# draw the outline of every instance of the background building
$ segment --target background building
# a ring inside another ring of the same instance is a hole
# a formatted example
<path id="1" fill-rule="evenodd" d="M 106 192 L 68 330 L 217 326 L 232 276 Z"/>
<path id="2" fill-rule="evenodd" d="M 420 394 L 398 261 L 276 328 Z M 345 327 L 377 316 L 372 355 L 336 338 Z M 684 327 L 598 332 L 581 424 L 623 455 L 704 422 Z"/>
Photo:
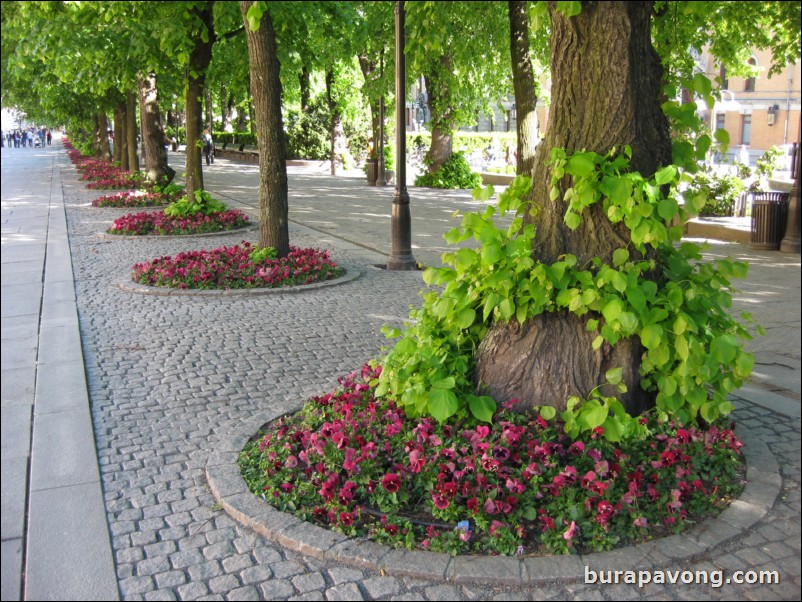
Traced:
<path id="1" fill-rule="evenodd" d="M 702 115 L 711 127 L 725 129 L 730 135 L 730 148 L 728 154 L 731 159 L 739 156 L 745 146 L 751 164 L 772 146 L 785 147 L 788 152 L 798 136 L 802 94 L 800 63 L 787 66 L 781 73 L 767 76 L 771 65 L 771 52 L 755 50 L 748 61 L 760 71 L 756 77 L 747 78 L 728 76 L 727 71 L 708 53 L 703 53 L 700 59 L 700 67 L 704 74 L 714 82 L 716 77 L 721 79 L 721 101 L 711 108 L 703 109 Z"/>

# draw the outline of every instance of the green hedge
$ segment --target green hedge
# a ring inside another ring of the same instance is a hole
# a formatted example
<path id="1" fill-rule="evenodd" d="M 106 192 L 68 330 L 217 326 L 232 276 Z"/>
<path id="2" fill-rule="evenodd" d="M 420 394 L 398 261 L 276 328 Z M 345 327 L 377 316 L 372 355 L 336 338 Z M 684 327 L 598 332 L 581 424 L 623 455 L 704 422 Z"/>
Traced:
<path id="1" fill-rule="evenodd" d="M 454 152 L 461 152 L 468 156 L 477 151 L 482 152 L 496 140 L 499 142 L 498 147 L 503 150 L 509 141 L 515 147 L 517 143 L 516 132 L 471 132 L 457 131 L 453 133 L 453 148 Z M 418 137 L 427 151 L 431 144 L 431 133 L 427 132 L 407 132 L 407 149 L 413 149 Z"/>

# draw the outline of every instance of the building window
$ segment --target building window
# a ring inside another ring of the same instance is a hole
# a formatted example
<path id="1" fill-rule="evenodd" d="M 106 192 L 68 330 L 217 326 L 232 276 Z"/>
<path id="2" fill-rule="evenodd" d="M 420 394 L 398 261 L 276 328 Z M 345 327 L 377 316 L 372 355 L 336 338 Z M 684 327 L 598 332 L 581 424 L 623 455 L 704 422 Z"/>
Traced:
<path id="1" fill-rule="evenodd" d="M 722 113 L 718 113 L 716 116 L 716 122 L 715 126 L 716 130 L 725 129 L 726 117 L 726 115 Z"/>
<path id="2" fill-rule="evenodd" d="M 750 77 L 745 80 L 744 92 L 754 92 L 755 88 L 756 78 L 754 77 Z M 748 62 L 750 66 L 754 67 L 758 64 L 754 58 L 750 58 Z"/>
<path id="3" fill-rule="evenodd" d="M 751 139 L 751 115 L 742 115 L 742 135 L 741 144 L 746 145 L 750 145 Z"/>

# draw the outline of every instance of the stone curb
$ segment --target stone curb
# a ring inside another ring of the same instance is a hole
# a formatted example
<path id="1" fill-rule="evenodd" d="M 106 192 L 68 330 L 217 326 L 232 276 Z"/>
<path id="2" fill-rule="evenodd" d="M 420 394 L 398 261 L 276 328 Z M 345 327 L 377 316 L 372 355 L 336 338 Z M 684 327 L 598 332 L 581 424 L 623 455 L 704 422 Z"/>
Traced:
<path id="1" fill-rule="evenodd" d="M 150 286 L 136 283 L 131 280 L 122 280 L 118 282 L 118 287 L 126 292 L 156 296 L 197 296 L 206 297 L 253 296 L 291 294 L 300 294 L 323 288 L 345 284 L 358 279 L 363 273 L 361 269 L 353 265 L 338 263 L 338 267 L 346 269 L 345 275 L 335 279 L 303 285 L 277 288 L 255 288 L 216 290 L 173 289 L 171 288 Z"/>
<path id="2" fill-rule="evenodd" d="M 577 555 L 513 558 L 493 556 L 452 556 L 442 553 L 396 549 L 364 539 L 354 539 L 309 523 L 277 510 L 249 491 L 236 463 L 240 451 L 255 434 L 253 424 L 265 425 L 288 412 L 273 410 L 255 416 L 234 432 L 210 454 L 206 467 L 206 476 L 214 498 L 224 510 L 236 520 L 267 538 L 295 551 L 322 560 L 335 561 L 392 575 L 465 584 L 523 587 L 545 585 L 556 582 L 576 582 L 584 580 L 586 568 L 594 570 L 628 570 L 668 568 L 679 562 L 693 562 L 706 556 L 715 548 L 742 535 L 771 509 L 780 491 L 782 481 L 777 461 L 765 443 L 748 431 L 739 432 L 747 468 L 747 484 L 740 498 L 718 516 L 680 534 L 607 552 Z"/>
<path id="3" fill-rule="evenodd" d="M 207 237 L 235 234 L 250 232 L 258 229 L 258 223 L 249 225 L 239 228 L 214 232 L 195 234 L 167 235 L 115 235 L 104 232 L 97 233 L 98 237 L 104 240 L 136 240 L 157 239 L 168 240 L 184 238 Z"/>

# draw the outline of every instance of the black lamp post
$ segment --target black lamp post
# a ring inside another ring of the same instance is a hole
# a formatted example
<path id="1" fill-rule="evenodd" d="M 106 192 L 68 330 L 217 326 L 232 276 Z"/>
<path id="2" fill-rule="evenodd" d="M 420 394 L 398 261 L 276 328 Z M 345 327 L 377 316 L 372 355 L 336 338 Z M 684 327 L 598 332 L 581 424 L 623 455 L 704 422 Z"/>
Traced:
<path id="1" fill-rule="evenodd" d="M 800 215 L 800 165 L 802 162 L 802 149 L 800 149 L 801 142 L 796 144 L 796 152 L 793 159 L 792 170 L 793 186 L 790 195 L 787 227 L 785 235 L 781 242 L 780 251 L 787 253 L 799 253 L 802 248 L 800 233 L 800 222 L 802 221 Z M 802 141 L 802 122 L 800 128 L 799 140 Z"/>
<path id="2" fill-rule="evenodd" d="M 410 200 L 406 185 L 406 125 L 405 121 L 406 97 L 406 77 L 404 48 L 405 44 L 405 14 L 403 1 L 395 1 L 395 38 L 396 60 L 395 85 L 396 111 L 396 183 L 391 216 L 391 251 L 387 264 L 387 270 L 416 270 L 416 262 L 411 251 L 411 223 Z"/>

